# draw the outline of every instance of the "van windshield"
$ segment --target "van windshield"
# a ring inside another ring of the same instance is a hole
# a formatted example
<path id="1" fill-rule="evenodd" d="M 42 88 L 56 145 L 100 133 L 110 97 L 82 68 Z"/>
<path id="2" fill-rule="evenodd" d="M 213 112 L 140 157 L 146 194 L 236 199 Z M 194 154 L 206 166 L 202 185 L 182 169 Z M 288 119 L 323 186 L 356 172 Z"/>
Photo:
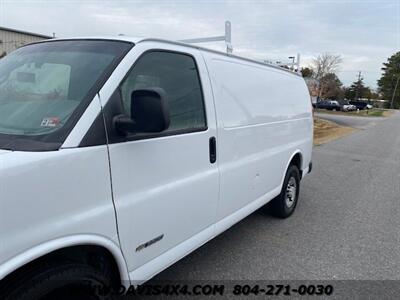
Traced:
<path id="1" fill-rule="evenodd" d="M 65 136 L 65 128 L 76 113 L 87 107 L 88 103 L 83 103 L 92 100 L 99 87 L 99 83 L 119 61 L 132 45 L 122 42 L 91 40 L 71 40 L 69 41 L 54 41 L 30 45 L 21 48 L 0 60 L 0 149 L 5 136 L 11 136 L 31 140 L 41 141 L 62 142 L 62 136 L 54 136 L 57 131 L 62 131 L 61 135 Z M 53 139 L 49 137 L 52 133 Z"/>

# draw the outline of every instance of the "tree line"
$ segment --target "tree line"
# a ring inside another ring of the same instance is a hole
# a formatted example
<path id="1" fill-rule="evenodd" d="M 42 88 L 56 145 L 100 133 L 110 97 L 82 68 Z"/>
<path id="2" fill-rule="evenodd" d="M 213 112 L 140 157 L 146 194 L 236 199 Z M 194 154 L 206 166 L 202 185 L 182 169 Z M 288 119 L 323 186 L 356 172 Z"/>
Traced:
<path id="1" fill-rule="evenodd" d="M 311 95 L 317 97 L 317 99 L 326 99 L 337 100 L 380 99 L 389 100 L 389 105 L 392 104 L 394 108 L 400 108 L 400 51 L 388 58 L 387 62 L 383 63 L 381 78 L 378 81 L 378 88 L 376 92 L 366 85 L 360 71 L 357 80 L 347 87 L 345 87 L 336 74 L 342 62 L 341 55 L 334 55 L 326 53 L 319 55 L 313 59 L 310 66 L 301 69 L 301 73 L 305 79 L 310 90 Z"/>

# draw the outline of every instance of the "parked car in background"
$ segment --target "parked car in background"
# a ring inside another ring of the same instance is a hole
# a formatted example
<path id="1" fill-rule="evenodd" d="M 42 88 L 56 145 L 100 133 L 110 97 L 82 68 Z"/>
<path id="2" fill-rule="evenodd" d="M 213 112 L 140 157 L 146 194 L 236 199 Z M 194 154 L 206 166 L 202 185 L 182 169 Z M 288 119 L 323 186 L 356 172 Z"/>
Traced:
<path id="1" fill-rule="evenodd" d="M 333 111 L 334 110 L 339 111 L 341 110 L 341 106 L 338 101 L 332 100 L 322 100 L 324 101 L 317 102 L 315 106 L 315 108 L 325 109 Z"/>
<path id="2" fill-rule="evenodd" d="M 373 105 L 369 104 L 367 104 L 366 108 L 368 109 L 372 109 L 373 107 Z"/>
<path id="3" fill-rule="evenodd" d="M 351 104 L 347 101 L 345 101 L 342 105 L 342 111 L 353 111 L 357 110 L 357 107 L 355 105 Z"/>
<path id="4" fill-rule="evenodd" d="M 368 109 L 370 109 L 366 106 L 368 106 L 368 103 L 361 101 L 350 101 L 349 103 L 357 107 L 357 109 L 361 110 Z"/>

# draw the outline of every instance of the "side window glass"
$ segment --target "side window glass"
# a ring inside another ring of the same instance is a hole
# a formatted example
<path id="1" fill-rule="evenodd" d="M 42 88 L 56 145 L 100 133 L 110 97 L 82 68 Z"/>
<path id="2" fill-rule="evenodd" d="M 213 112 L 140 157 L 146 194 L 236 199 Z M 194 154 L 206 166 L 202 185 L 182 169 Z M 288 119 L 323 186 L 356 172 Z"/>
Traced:
<path id="1" fill-rule="evenodd" d="M 168 98 L 170 111 L 170 127 L 165 131 L 194 130 L 206 127 L 205 110 L 201 87 L 197 69 L 194 59 L 188 55 L 169 52 L 157 51 L 153 51 L 145 54 L 138 60 L 126 79 L 120 86 L 125 113 L 130 116 L 131 93 L 135 90 L 154 87 L 159 87 L 165 90 Z"/>

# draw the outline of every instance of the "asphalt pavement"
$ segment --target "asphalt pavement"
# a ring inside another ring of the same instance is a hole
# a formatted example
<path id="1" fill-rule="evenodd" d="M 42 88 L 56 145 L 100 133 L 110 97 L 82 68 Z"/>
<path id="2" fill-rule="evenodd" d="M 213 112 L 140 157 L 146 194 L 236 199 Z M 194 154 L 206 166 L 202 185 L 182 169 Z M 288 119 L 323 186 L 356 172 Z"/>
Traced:
<path id="1" fill-rule="evenodd" d="M 334 122 L 342 126 L 346 126 L 355 128 L 360 129 L 364 129 L 375 125 L 379 122 L 386 119 L 385 117 L 372 117 L 354 116 L 348 115 L 350 116 L 328 113 L 315 112 L 315 116 L 316 116 L 323 119 Z"/>
<path id="2" fill-rule="evenodd" d="M 392 117 L 372 120 L 373 124 L 364 124 L 363 129 L 335 141 L 314 148 L 313 159 L 314 167 L 312 173 L 302 181 L 299 203 L 295 213 L 289 219 L 281 220 L 272 217 L 262 208 L 158 275 L 154 280 L 327 280 L 367 279 L 371 280 L 400 279 L 400 113 L 395 113 Z M 360 127 L 361 117 L 348 117 Z M 342 115 L 333 117 L 342 119 Z"/>

